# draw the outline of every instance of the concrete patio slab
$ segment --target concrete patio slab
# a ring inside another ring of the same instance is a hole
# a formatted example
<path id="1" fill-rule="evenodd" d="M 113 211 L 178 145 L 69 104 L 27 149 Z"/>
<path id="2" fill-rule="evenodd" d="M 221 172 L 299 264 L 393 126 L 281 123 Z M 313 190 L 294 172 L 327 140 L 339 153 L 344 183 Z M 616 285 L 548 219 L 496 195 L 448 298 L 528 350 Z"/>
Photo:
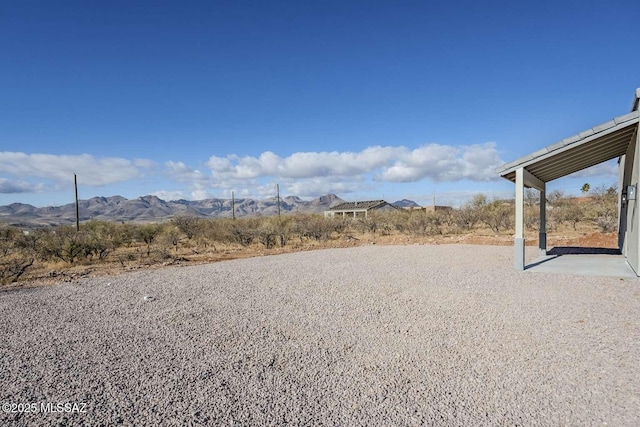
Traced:
<path id="1" fill-rule="evenodd" d="M 629 278 L 639 279 L 637 275 L 622 255 L 604 254 L 552 254 L 544 257 L 541 257 L 525 267 L 525 271 L 537 273 L 551 273 L 577 275 Z"/>

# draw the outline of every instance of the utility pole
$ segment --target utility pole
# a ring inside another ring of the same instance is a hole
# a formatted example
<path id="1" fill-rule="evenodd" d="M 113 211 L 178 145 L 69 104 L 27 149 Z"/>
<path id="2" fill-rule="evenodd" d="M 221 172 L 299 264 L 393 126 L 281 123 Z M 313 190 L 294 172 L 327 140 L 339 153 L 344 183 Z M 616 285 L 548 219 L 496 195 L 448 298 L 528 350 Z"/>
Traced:
<path id="1" fill-rule="evenodd" d="M 79 222 L 79 210 L 78 193 L 77 176 L 74 172 L 74 176 L 75 196 L 75 200 L 76 220 L 76 230 L 78 233 L 80 229 Z"/>
<path id="2" fill-rule="evenodd" d="M 234 191 L 232 191 L 232 219 L 235 220 L 235 204 Z"/>
<path id="3" fill-rule="evenodd" d="M 433 195 L 433 204 L 435 210 L 436 202 L 436 193 L 434 190 Z"/>
<path id="4" fill-rule="evenodd" d="M 279 184 L 276 184 L 277 192 L 277 199 L 278 217 L 280 218 L 281 213 L 280 204 L 280 199 Z"/>

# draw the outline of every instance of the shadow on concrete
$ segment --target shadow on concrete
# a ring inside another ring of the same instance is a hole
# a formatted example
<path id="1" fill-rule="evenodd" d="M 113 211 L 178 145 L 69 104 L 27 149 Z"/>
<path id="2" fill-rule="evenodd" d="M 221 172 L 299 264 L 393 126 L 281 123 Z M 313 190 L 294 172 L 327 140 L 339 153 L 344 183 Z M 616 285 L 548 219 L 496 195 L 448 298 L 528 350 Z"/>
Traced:
<path id="1" fill-rule="evenodd" d="M 557 256 L 566 255 L 621 255 L 621 251 L 617 248 L 607 248 L 585 247 L 555 247 L 548 251 L 547 252 L 548 255 L 553 255 Z"/>
<path id="2" fill-rule="evenodd" d="M 530 263 L 524 266 L 524 270 L 528 270 L 541 265 L 551 260 L 555 259 L 559 255 L 549 255 L 550 250 L 549 252 L 548 250 L 548 255 L 544 257 L 541 257 Z"/>

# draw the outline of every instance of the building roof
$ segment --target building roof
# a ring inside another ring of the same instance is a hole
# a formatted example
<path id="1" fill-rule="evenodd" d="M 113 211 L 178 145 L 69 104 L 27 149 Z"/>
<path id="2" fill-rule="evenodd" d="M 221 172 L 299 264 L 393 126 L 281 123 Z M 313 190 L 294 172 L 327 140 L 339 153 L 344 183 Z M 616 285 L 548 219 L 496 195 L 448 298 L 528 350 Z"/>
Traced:
<path id="1" fill-rule="evenodd" d="M 640 96 L 640 89 L 637 89 L 630 113 L 617 117 L 610 121 L 586 130 L 533 153 L 508 163 L 497 169 L 497 173 L 502 177 L 515 183 L 515 170 L 523 168 L 543 182 L 548 182 L 625 154 L 630 143 L 636 137 L 640 115 L 638 111 L 638 100 Z"/>
<path id="2" fill-rule="evenodd" d="M 383 200 L 374 200 L 372 201 L 344 202 L 330 208 L 330 211 L 355 210 L 366 210 L 379 208 L 388 205 L 392 206 L 387 202 Z"/>

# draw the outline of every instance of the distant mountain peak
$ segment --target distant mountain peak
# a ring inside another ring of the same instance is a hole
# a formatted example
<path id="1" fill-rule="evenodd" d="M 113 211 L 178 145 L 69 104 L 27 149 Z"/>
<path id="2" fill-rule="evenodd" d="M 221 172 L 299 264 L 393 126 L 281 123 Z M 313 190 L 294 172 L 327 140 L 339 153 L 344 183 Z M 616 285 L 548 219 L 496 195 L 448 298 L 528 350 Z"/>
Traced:
<path id="1" fill-rule="evenodd" d="M 421 207 L 417 203 L 411 200 L 407 199 L 403 199 L 392 203 L 392 204 L 398 207 Z"/>
<path id="2" fill-rule="evenodd" d="M 340 198 L 336 195 L 332 193 L 325 194 L 327 195 L 322 196 L 317 199 L 320 205 L 331 205 L 344 202 L 344 200 Z"/>

